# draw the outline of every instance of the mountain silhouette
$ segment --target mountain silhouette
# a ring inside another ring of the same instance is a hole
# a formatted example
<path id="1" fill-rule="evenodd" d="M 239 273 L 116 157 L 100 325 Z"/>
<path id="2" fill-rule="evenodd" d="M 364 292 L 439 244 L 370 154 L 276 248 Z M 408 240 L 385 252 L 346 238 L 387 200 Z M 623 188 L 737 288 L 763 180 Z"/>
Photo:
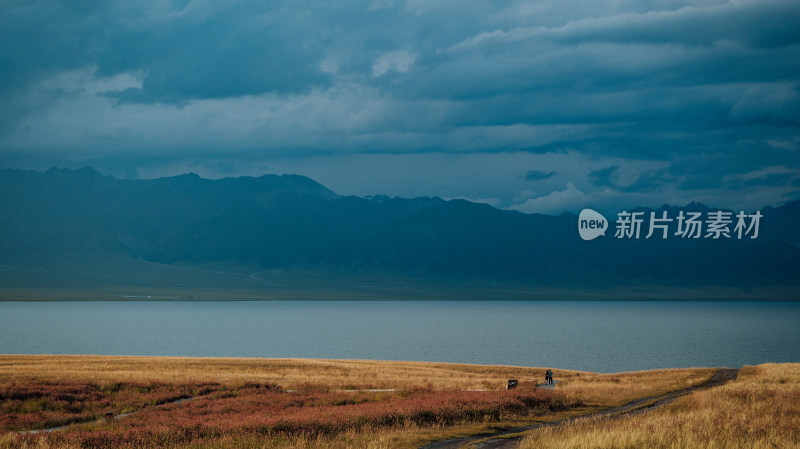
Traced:
<path id="1" fill-rule="evenodd" d="M 61 285 L 72 277 L 74 285 L 162 285 L 158 273 L 175 267 L 235 273 L 278 272 L 311 273 L 331 279 L 400 277 L 433 283 L 444 282 L 454 285 L 505 285 L 530 288 L 612 288 L 616 286 L 731 287 L 751 290 L 757 297 L 759 289 L 786 288 L 796 292 L 800 278 L 799 201 L 762 209 L 758 238 L 684 239 L 677 237 L 644 239 L 646 228 L 639 239 L 614 239 L 614 216 L 605 214 L 611 225 L 605 236 L 586 242 L 578 237 L 576 215 L 567 213 L 557 216 L 519 213 L 465 200 L 340 196 L 307 177 L 292 175 L 270 175 L 209 180 L 193 174 L 149 180 L 118 180 L 88 168 L 77 170 L 55 168 L 42 172 L 7 169 L 0 171 L 0 286 Z M 707 213 L 716 209 L 695 203 L 680 207 L 636 208 L 648 218 L 651 211 L 675 218 L 681 210 Z M 124 268 L 147 265 L 146 270 Z"/>

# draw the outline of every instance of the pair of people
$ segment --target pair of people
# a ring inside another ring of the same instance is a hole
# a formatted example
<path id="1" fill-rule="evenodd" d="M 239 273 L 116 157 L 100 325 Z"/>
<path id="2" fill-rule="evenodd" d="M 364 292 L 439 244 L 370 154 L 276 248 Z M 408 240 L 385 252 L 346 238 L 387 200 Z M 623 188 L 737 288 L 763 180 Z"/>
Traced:
<path id="1" fill-rule="evenodd" d="M 551 369 L 548 369 L 546 372 L 545 376 L 546 384 L 549 385 L 553 385 L 553 373 Z"/>

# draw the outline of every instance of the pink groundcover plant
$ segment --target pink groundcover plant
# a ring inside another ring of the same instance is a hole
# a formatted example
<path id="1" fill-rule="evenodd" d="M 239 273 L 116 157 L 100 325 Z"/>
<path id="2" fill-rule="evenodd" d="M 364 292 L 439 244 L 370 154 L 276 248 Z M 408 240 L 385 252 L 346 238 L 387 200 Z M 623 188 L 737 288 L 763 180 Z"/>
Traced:
<path id="1" fill-rule="evenodd" d="M 65 431 L 42 435 L 23 435 L 24 439 L 48 438 L 53 441 L 74 444 L 87 448 L 124 447 L 176 447 L 203 441 L 244 438 L 313 437 L 380 428 L 409 425 L 448 425 L 462 422 L 493 421 L 566 407 L 566 400 L 558 393 L 524 384 L 513 390 L 490 391 L 436 390 L 429 387 L 398 391 L 345 391 L 310 385 L 289 392 L 274 385 L 253 383 L 235 386 L 212 384 L 118 384 L 113 394 L 96 385 L 63 383 L 7 387 L 2 390 L 4 409 L 1 423 L 4 429 L 19 429 L 41 417 L 36 414 L 6 412 L 6 403 L 10 401 L 27 401 L 22 397 L 45 398 L 52 404 L 65 404 L 64 410 L 40 412 L 51 415 L 50 422 L 57 418 L 78 422 L 105 410 L 136 406 L 138 410 L 123 419 L 72 427 Z M 193 397 L 188 402 L 169 403 L 180 397 Z"/>

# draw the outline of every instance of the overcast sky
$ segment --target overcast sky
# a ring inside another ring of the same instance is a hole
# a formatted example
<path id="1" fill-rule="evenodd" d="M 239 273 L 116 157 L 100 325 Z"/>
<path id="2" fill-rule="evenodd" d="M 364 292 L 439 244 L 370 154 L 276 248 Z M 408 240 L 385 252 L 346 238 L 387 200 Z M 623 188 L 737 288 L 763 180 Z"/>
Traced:
<path id="1" fill-rule="evenodd" d="M 755 209 L 800 198 L 800 0 L 715 1 L 627 0 L 480 1 L 448 0 L 301 1 L 164 0 L 156 1 L 69 0 L 65 1 L 0 0 L 0 167 L 35 169 L 91 166 L 116 177 L 149 178 L 192 172 L 208 177 L 294 173 L 309 176 L 341 194 L 464 198 L 527 212 L 559 213 L 589 207 L 608 210 L 699 201 L 713 206 Z"/>

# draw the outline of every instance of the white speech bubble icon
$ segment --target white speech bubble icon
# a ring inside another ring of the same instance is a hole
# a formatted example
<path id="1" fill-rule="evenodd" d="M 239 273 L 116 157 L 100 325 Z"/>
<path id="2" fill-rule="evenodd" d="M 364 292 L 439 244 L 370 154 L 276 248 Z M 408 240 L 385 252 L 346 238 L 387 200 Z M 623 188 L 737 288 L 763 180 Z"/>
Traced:
<path id="1" fill-rule="evenodd" d="M 584 209 L 579 213 L 578 226 L 579 236 L 584 240 L 592 240 L 602 235 L 604 236 L 608 226 L 608 222 L 603 215 L 591 209 Z"/>

